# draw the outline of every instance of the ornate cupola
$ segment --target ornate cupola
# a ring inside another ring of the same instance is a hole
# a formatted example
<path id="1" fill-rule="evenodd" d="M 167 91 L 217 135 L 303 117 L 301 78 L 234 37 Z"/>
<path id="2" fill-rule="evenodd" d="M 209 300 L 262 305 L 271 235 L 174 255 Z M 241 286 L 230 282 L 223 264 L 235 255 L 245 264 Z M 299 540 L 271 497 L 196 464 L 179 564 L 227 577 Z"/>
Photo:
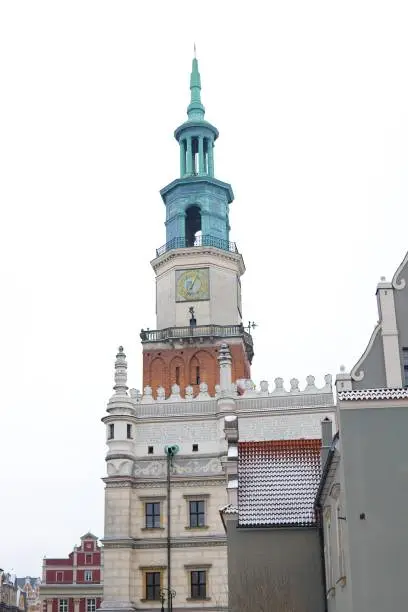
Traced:
<path id="1" fill-rule="evenodd" d="M 182 396 L 186 385 L 198 389 L 200 382 L 206 382 L 211 393 L 218 382 L 217 352 L 220 344 L 227 341 L 231 347 L 233 379 L 250 378 L 250 365 L 253 355 L 252 338 L 242 325 L 241 286 L 240 278 L 245 271 L 244 261 L 235 243 L 230 241 L 229 206 L 234 198 L 231 186 L 214 177 L 214 144 L 219 134 L 217 129 L 205 119 L 205 109 L 201 100 L 201 82 L 197 57 L 193 58 L 190 82 L 190 102 L 187 109 L 187 120 L 173 132 L 180 149 L 180 176 L 160 191 L 166 210 L 166 243 L 157 250 L 152 265 L 156 275 L 156 330 L 141 330 L 144 358 L 144 386 L 164 387 L 168 396 L 172 384 L 180 385 Z"/>

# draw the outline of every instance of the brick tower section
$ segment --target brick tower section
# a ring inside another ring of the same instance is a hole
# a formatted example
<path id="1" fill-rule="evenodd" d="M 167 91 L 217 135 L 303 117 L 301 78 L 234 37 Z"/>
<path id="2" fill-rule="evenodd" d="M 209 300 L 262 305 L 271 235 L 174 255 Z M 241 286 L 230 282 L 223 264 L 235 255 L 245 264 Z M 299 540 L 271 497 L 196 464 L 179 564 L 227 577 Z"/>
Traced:
<path id="1" fill-rule="evenodd" d="M 162 386 L 165 390 L 167 398 L 170 394 L 172 385 L 176 383 L 180 388 L 181 394 L 184 398 L 185 387 L 189 385 L 193 387 L 195 396 L 199 391 L 199 385 L 202 381 L 207 384 L 209 395 L 215 395 L 215 387 L 219 382 L 219 366 L 217 361 L 219 345 L 211 344 L 212 345 L 188 346 L 171 349 L 152 349 L 144 348 L 143 355 L 143 387 L 150 386 L 155 396 L 158 387 Z M 243 342 L 229 344 L 230 351 L 232 358 L 232 381 L 250 378 L 250 365 Z M 223 339 L 219 344 L 226 341 Z"/>

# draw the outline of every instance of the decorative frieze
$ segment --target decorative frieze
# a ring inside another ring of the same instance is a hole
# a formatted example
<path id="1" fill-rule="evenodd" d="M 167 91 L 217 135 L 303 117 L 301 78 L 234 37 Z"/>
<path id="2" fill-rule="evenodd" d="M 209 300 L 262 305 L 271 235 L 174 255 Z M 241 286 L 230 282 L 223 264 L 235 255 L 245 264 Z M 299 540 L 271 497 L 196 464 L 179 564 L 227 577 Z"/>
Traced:
<path id="1" fill-rule="evenodd" d="M 172 471 L 173 476 L 201 475 L 223 474 L 221 462 L 218 458 L 198 458 L 196 459 L 180 459 L 173 462 Z M 139 477 L 146 478 L 165 478 L 167 473 L 167 462 L 165 458 L 151 461 L 145 460 L 136 461 L 134 465 L 134 475 L 137 479 Z"/>

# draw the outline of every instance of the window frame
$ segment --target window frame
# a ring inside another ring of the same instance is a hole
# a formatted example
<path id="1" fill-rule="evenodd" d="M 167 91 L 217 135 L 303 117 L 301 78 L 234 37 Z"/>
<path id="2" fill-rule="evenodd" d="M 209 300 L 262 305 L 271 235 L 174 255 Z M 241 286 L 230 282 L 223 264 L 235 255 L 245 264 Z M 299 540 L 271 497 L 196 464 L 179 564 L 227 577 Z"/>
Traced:
<path id="1" fill-rule="evenodd" d="M 133 431 L 132 424 L 127 423 L 127 439 L 132 440 L 133 438 Z"/>
<path id="2" fill-rule="evenodd" d="M 208 582 L 208 571 L 205 569 L 189 569 L 190 579 L 190 598 L 193 600 L 207 600 Z M 199 580 L 202 577 L 204 577 L 204 581 Z M 193 591 L 198 588 L 197 592 Z M 192 579 L 196 578 L 196 580 Z"/>
<path id="3" fill-rule="evenodd" d="M 86 601 L 86 612 L 96 612 L 96 598 L 87 598 Z M 93 605 L 89 605 L 91 604 L 92 601 L 93 603 Z"/>
<path id="4" fill-rule="evenodd" d="M 115 428 L 114 423 L 109 423 L 108 426 L 108 435 L 107 439 L 109 440 L 113 440 L 114 438 L 114 432 Z"/>
<path id="5" fill-rule="evenodd" d="M 60 598 L 62 599 L 58 599 L 58 612 L 68 612 L 69 606 L 69 602 L 67 598 Z"/>
<path id="6" fill-rule="evenodd" d="M 93 574 L 92 570 L 85 570 L 84 573 L 84 582 L 92 582 L 93 580 Z"/>
<path id="7" fill-rule="evenodd" d="M 92 553 L 86 553 L 85 556 L 85 565 L 91 565 L 93 564 L 93 560 L 92 557 L 93 557 Z"/>
<path id="8" fill-rule="evenodd" d="M 144 601 L 160 601 L 160 594 L 162 587 L 162 570 L 158 568 L 151 568 L 144 570 Z M 159 575 L 159 583 L 150 585 L 148 583 L 148 576 L 150 575 L 155 576 Z M 153 597 L 149 597 L 149 589 L 153 589 Z M 154 589 L 158 589 L 155 592 Z"/>
<path id="9" fill-rule="evenodd" d="M 146 500 L 144 502 L 145 529 L 158 529 L 162 528 L 162 505 L 161 501 L 156 499 Z M 154 507 L 158 505 L 159 509 L 159 513 L 152 511 L 152 513 L 148 515 L 148 510 L 149 506 Z M 150 526 L 148 520 L 150 516 L 152 520 Z M 158 525 L 156 520 L 158 517 Z"/>
<path id="10" fill-rule="evenodd" d="M 64 572 L 62 571 L 56 571 L 56 575 L 55 580 L 56 583 L 63 583 L 64 581 Z M 59 578 L 60 576 L 60 580 Z"/>
<path id="11" fill-rule="evenodd" d="M 408 386 L 408 347 L 402 347 L 402 365 L 404 377 L 403 386 L 407 388 Z"/>
<path id="12" fill-rule="evenodd" d="M 189 528 L 194 529 L 200 529 L 206 527 L 206 503 L 205 499 L 196 498 L 198 499 L 188 499 L 188 524 Z M 191 509 L 193 504 L 197 504 L 195 510 Z M 202 504 L 202 510 L 199 509 L 199 504 Z M 202 524 L 200 524 L 200 516 L 202 521 Z"/>

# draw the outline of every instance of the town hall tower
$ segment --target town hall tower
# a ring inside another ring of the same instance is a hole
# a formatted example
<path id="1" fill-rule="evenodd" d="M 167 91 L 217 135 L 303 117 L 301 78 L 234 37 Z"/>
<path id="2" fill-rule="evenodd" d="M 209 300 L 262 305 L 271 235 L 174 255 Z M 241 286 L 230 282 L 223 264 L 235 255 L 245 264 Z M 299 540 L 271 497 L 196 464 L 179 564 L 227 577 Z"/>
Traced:
<path id="1" fill-rule="evenodd" d="M 235 243 L 230 241 L 229 207 L 234 198 L 231 186 L 215 178 L 214 147 L 219 131 L 205 119 L 205 110 L 201 100 L 201 82 L 197 59 L 193 58 L 190 83 L 191 99 L 187 109 L 188 118 L 174 133 L 180 149 L 180 176 L 160 191 L 166 209 L 166 243 L 156 251 L 156 258 L 151 262 L 156 276 L 156 330 L 142 330 L 141 335 L 143 346 L 143 387 L 164 388 L 167 398 L 170 394 L 172 385 L 177 383 L 183 396 L 186 387 L 191 386 L 195 395 L 199 390 L 200 382 L 205 381 L 212 395 L 219 381 L 218 352 L 221 344 L 227 342 L 231 350 L 233 380 L 250 378 L 250 366 L 253 355 L 252 337 L 242 326 L 241 283 L 240 278 L 245 271 L 244 261 Z"/>

